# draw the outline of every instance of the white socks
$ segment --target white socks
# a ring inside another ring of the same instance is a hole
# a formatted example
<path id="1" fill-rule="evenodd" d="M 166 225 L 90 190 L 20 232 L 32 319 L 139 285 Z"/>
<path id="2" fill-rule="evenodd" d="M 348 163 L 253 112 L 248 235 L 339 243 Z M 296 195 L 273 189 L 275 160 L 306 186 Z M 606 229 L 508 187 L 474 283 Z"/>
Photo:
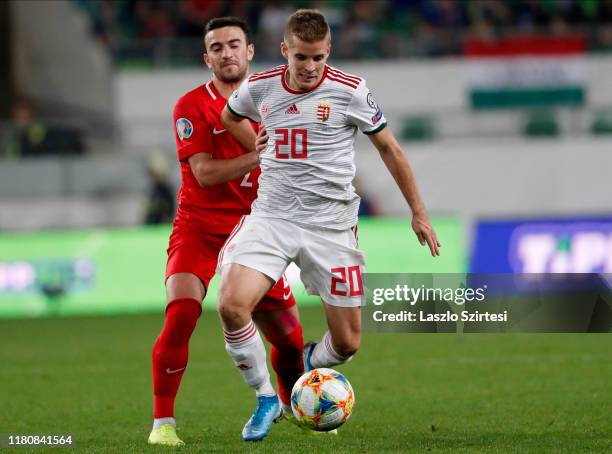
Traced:
<path id="1" fill-rule="evenodd" d="M 349 361 L 353 356 L 345 357 L 339 354 L 334 350 L 331 339 L 331 335 L 328 330 L 324 335 L 322 339 L 318 342 L 313 351 L 310 360 L 311 364 L 314 368 L 335 366 Z"/>
<path id="2" fill-rule="evenodd" d="M 276 394 L 271 382 L 266 360 L 266 351 L 263 341 L 252 320 L 247 325 L 236 331 L 230 332 L 224 330 L 225 347 L 248 386 L 255 389 L 257 396 L 272 396 Z"/>
<path id="3" fill-rule="evenodd" d="M 153 430 L 155 430 L 165 424 L 170 424 L 176 427 L 176 423 L 175 418 L 171 417 L 165 417 L 163 418 L 155 418 L 153 424 Z"/>

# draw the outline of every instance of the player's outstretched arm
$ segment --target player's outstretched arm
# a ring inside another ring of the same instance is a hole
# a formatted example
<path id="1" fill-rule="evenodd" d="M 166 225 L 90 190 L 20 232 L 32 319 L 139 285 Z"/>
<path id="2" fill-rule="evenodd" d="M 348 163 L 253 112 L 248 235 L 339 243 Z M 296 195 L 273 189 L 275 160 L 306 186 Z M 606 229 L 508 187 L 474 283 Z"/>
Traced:
<path id="1" fill-rule="evenodd" d="M 225 106 L 221 114 L 221 120 L 224 126 L 241 145 L 250 152 L 255 150 L 256 135 L 252 128 L 248 119 L 236 115 L 229 110 L 227 106 Z"/>
<path id="2" fill-rule="evenodd" d="M 420 196 L 412 170 L 408 161 L 405 156 L 403 151 L 395 138 L 389 128 L 384 128 L 382 131 L 368 136 L 379 152 L 384 163 L 396 182 L 411 209 L 413 216 L 412 223 L 412 227 L 421 245 L 427 244 L 433 257 L 440 255 L 440 244 L 428 217 L 424 204 Z"/>

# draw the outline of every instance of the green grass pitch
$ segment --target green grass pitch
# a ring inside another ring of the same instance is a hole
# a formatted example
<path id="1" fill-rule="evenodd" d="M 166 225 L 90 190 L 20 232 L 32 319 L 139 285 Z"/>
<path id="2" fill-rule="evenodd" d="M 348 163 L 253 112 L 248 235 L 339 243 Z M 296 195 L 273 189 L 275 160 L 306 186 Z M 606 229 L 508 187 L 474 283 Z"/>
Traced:
<path id="1" fill-rule="evenodd" d="M 529 335 L 365 334 L 361 351 L 352 362 L 339 368 L 351 382 L 356 391 L 356 411 L 337 437 L 306 437 L 285 421 L 275 425 L 266 441 L 249 445 L 240 439 L 241 428 L 255 405 L 253 394 L 244 384 L 225 353 L 216 313 L 205 311 L 191 343 L 190 361 L 177 401 L 176 414 L 181 436 L 188 445 L 181 452 L 373 452 L 473 452 L 557 453 L 564 452 L 612 452 L 612 337 L 608 335 Z M 162 325 L 162 314 L 88 318 L 75 318 L 0 322 L 0 433 L 73 433 L 78 452 L 159 452 L 173 449 L 147 446 L 146 441 L 151 424 L 150 348 Z M 322 308 L 304 308 L 302 315 L 307 340 L 320 337 L 324 328 Z"/>

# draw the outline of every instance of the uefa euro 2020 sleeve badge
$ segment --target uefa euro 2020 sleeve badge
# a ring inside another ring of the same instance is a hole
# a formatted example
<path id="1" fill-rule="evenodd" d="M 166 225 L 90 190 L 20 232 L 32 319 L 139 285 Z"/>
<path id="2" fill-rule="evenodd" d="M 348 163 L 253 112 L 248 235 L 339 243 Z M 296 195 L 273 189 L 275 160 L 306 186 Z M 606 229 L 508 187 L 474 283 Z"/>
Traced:
<path id="1" fill-rule="evenodd" d="M 188 138 L 192 136 L 193 130 L 193 125 L 188 119 L 184 118 L 179 118 L 176 122 L 176 128 L 178 136 L 181 141 Z"/>

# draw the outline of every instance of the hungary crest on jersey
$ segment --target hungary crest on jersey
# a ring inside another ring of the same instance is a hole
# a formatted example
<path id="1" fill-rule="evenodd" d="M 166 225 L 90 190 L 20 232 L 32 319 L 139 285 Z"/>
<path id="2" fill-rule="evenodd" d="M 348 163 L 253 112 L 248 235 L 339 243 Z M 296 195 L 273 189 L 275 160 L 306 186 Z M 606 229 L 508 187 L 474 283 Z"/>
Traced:
<path id="1" fill-rule="evenodd" d="M 320 102 L 317 108 L 317 119 L 320 121 L 326 121 L 329 119 L 330 115 L 330 106 L 328 103 L 324 102 Z"/>

